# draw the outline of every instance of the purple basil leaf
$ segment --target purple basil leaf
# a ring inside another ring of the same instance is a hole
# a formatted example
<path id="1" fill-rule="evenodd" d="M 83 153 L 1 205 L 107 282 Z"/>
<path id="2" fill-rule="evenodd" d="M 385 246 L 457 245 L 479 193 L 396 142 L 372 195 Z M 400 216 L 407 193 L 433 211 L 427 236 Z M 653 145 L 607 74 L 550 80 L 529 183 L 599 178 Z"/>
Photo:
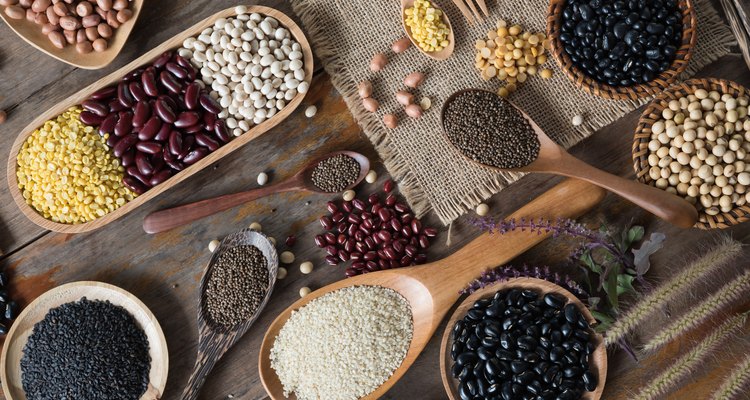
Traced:
<path id="1" fill-rule="evenodd" d="M 663 243 L 666 238 L 664 234 L 657 232 L 650 234 L 649 239 L 644 241 L 639 249 L 633 249 L 632 251 L 634 258 L 634 265 L 638 277 L 642 277 L 650 269 L 650 256 L 655 253 L 663 247 Z"/>

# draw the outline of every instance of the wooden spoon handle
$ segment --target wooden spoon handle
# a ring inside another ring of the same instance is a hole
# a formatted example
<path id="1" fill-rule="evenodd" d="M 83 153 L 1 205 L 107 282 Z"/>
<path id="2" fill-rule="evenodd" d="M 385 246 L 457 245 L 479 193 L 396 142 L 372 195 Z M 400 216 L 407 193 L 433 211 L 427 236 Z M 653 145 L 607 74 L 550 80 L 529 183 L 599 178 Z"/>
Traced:
<path id="1" fill-rule="evenodd" d="M 207 377 L 212 370 L 217 362 L 228 348 L 226 341 L 232 339 L 223 340 L 221 336 L 213 333 L 205 325 L 199 332 L 199 349 L 193 370 L 185 387 L 182 394 L 181 400 L 196 400 Z"/>
<path id="2" fill-rule="evenodd" d="M 696 208 L 684 199 L 658 188 L 627 179 L 605 172 L 586 163 L 574 157 L 570 156 L 559 164 L 566 166 L 560 170 L 560 174 L 581 179 L 606 189 L 624 198 L 664 220 L 676 226 L 683 228 L 693 227 L 698 222 L 698 212 Z"/>
<path id="3" fill-rule="evenodd" d="M 163 232 L 189 223 L 253 200 L 277 193 L 301 188 L 296 181 L 288 180 L 275 185 L 255 189 L 243 192 L 225 195 L 154 212 L 145 217 L 143 224 L 143 228 L 146 233 L 153 234 Z"/>

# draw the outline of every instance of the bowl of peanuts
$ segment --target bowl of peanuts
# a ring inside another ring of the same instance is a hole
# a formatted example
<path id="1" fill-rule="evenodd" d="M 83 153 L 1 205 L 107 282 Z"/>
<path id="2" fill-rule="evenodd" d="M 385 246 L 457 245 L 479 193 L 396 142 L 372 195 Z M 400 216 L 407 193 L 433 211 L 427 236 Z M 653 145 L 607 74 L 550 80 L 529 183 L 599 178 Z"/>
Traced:
<path id="1" fill-rule="evenodd" d="M 143 0 L 0 0 L 0 17 L 21 38 L 36 48 L 54 58 L 74 66 L 85 69 L 99 69 L 111 63 L 122 49 L 135 24 L 143 4 Z"/>
<path id="2" fill-rule="evenodd" d="M 639 121 L 632 146 L 634 166 L 638 180 L 683 197 L 698 208 L 700 216 L 696 227 L 703 229 L 726 228 L 750 220 L 750 132 L 750 118 L 747 113 L 750 100 L 750 90 L 732 81 L 710 78 L 687 80 L 666 90 L 649 103 Z"/>

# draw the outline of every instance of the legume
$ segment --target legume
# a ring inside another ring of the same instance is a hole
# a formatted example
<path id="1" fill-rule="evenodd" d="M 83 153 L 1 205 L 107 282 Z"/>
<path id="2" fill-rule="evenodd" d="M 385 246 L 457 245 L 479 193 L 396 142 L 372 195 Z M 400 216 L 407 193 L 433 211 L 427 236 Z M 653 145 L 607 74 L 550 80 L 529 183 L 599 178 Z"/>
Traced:
<path id="1" fill-rule="evenodd" d="M 208 278 L 205 301 L 206 311 L 212 323 L 229 328 L 252 318 L 258 309 L 269 288 L 267 261 L 263 254 L 257 247 L 249 245 L 240 245 L 228 249 L 220 255 L 212 269 Z"/>
<path id="2" fill-rule="evenodd" d="M 370 393 L 388 379 L 405 357 L 413 335 L 412 314 L 409 304 L 401 295 L 390 289 L 376 286 L 360 286 L 344 288 L 321 296 L 293 312 L 280 331 L 271 350 L 271 365 L 279 377 L 286 396 L 294 392 L 300 400 L 317 399 L 340 400 L 358 399 Z"/>
<path id="3" fill-rule="evenodd" d="M 313 185 L 322 191 L 332 193 L 342 191 L 357 181 L 360 173 L 360 166 L 358 162 L 351 157 L 344 154 L 340 154 L 321 161 L 316 165 L 312 172 L 311 178 Z"/>
<path id="4" fill-rule="evenodd" d="M 454 362 L 450 373 L 460 381 L 458 389 L 462 400 L 478 398 L 535 398 L 571 400 L 579 399 L 585 391 L 592 391 L 598 386 L 598 378 L 590 368 L 589 359 L 595 349 L 589 324 L 574 304 L 566 304 L 565 298 L 552 294 L 541 296 L 533 290 L 512 289 L 498 292 L 492 297 L 476 301 L 464 318 L 456 322 L 453 328 L 453 344 L 451 348 L 451 357 Z"/>
<path id="5" fill-rule="evenodd" d="M 415 0 L 413 6 L 405 9 L 403 18 L 412 38 L 421 49 L 426 52 L 437 52 L 443 49 L 449 45 L 449 38 L 450 30 L 447 25 L 443 20 L 443 11 L 437 8 L 428 0 Z"/>
<path id="6" fill-rule="evenodd" d="M 35 324 L 24 350 L 20 363 L 22 386 L 28 400 L 64 399 L 107 399 L 138 400 L 147 389 L 150 369 L 149 342 L 143 330 L 132 316 L 123 308 L 104 301 L 82 299 L 78 301 L 64 304 L 49 311 L 43 320 Z"/>
<path id="7" fill-rule="evenodd" d="M 258 174 L 257 178 L 257 182 L 259 186 L 261 186 L 265 185 L 268 181 L 268 175 L 264 172 L 262 172 Z"/>
<path id="8" fill-rule="evenodd" d="M 537 158 L 540 147 L 540 143 L 530 124 L 522 114 L 500 96 L 484 91 L 473 90 L 461 93 L 447 103 L 444 116 L 444 128 L 449 139 L 462 153 L 479 163 L 503 169 L 520 168 L 526 166 Z"/>
<path id="9" fill-rule="evenodd" d="M 91 221 L 118 208 L 134 198 L 135 194 L 122 185 L 124 169 L 112 154 L 106 143 L 108 136 L 101 137 L 95 133 L 94 128 L 83 124 L 79 119 L 82 109 L 73 107 L 33 132 L 23 144 L 17 156 L 18 168 L 16 174 L 19 188 L 26 202 L 45 218 L 61 223 L 74 224 Z"/>

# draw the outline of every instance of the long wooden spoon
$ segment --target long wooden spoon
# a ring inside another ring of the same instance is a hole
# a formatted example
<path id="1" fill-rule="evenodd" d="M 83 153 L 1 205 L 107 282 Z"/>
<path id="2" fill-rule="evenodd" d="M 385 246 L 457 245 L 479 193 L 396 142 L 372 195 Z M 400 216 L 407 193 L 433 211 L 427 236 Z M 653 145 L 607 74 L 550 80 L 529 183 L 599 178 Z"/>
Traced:
<path id="1" fill-rule="evenodd" d="M 346 287 L 364 285 L 377 285 L 395 290 L 407 300 L 412 310 L 414 328 L 412 340 L 404 360 L 387 381 L 364 399 L 377 399 L 398 381 L 412 364 L 423 349 L 447 312 L 460 295 L 459 291 L 484 270 L 504 264 L 550 235 L 518 230 L 499 236 L 491 236 L 486 232 L 449 257 L 438 261 L 420 266 L 380 271 L 345 279 L 323 287 L 297 301 L 280 314 L 269 327 L 262 342 L 259 357 L 259 370 L 261 381 L 272 399 L 285 399 L 281 382 L 271 366 L 270 353 L 279 332 L 290 317 L 291 313 L 322 295 Z M 567 179 L 512 214 L 509 218 L 551 218 L 573 218 L 581 215 L 601 201 L 605 194 L 603 190 L 584 182 Z"/>
<path id="2" fill-rule="evenodd" d="M 248 330 L 258 317 L 270 298 L 276 280 L 278 269 L 278 257 L 275 247 L 264 234 L 248 229 L 243 229 L 224 238 L 218 248 L 214 251 L 202 280 L 200 288 L 201 295 L 198 316 L 199 337 L 198 342 L 198 352 L 193 371 L 183 392 L 181 400 L 192 400 L 196 399 L 206 378 L 217 362 Z M 227 250 L 240 245 L 252 245 L 259 249 L 266 259 L 268 271 L 268 287 L 265 296 L 255 312 L 252 318 L 230 329 L 213 323 L 206 313 L 206 299 L 205 295 L 214 266 L 221 255 Z"/>
<path id="3" fill-rule="evenodd" d="M 360 166 L 360 173 L 356 181 L 347 187 L 347 189 L 354 187 L 362 180 L 369 171 L 370 167 L 369 159 L 362 154 L 350 151 L 339 151 L 324 156 L 310 162 L 300 171 L 291 177 L 277 184 L 232 194 L 225 195 L 154 212 L 145 217 L 143 224 L 144 232 L 151 234 L 163 232 L 189 223 L 250 201 L 278 193 L 292 191 L 308 191 L 320 193 L 326 193 L 315 186 L 312 182 L 312 172 L 321 161 L 340 154 L 346 155 L 356 160 Z"/>
<path id="4" fill-rule="evenodd" d="M 423 50 L 413 38 L 411 30 L 406 24 L 405 19 L 405 10 L 414 6 L 414 0 L 401 0 L 401 17 L 403 28 L 409 38 L 418 51 L 431 58 L 437 60 L 444 60 L 448 58 L 454 53 L 455 43 L 454 31 L 447 14 L 443 9 L 436 5 L 434 1 L 431 2 L 433 7 L 442 11 L 442 16 L 443 20 L 450 31 L 447 39 L 449 43 L 446 47 L 439 51 L 433 52 L 427 52 Z"/>
<path id="5" fill-rule="evenodd" d="M 513 103 L 509 102 L 514 107 L 526 118 L 537 135 L 541 145 L 539 153 L 535 161 L 522 168 L 505 170 L 479 163 L 464 155 L 469 160 L 477 164 L 495 171 L 507 171 L 549 173 L 583 180 L 606 189 L 624 198 L 664 220 L 678 227 L 689 228 L 695 225 L 698 220 L 698 213 L 696 208 L 685 200 L 663 190 L 605 172 L 590 165 L 573 156 L 547 136 L 543 130 L 524 112 Z M 479 89 L 468 89 L 459 91 L 450 96 L 443 106 L 441 117 L 445 133 L 445 111 L 447 107 L 458 95 L 471 91 L 483 91 Z"/>

